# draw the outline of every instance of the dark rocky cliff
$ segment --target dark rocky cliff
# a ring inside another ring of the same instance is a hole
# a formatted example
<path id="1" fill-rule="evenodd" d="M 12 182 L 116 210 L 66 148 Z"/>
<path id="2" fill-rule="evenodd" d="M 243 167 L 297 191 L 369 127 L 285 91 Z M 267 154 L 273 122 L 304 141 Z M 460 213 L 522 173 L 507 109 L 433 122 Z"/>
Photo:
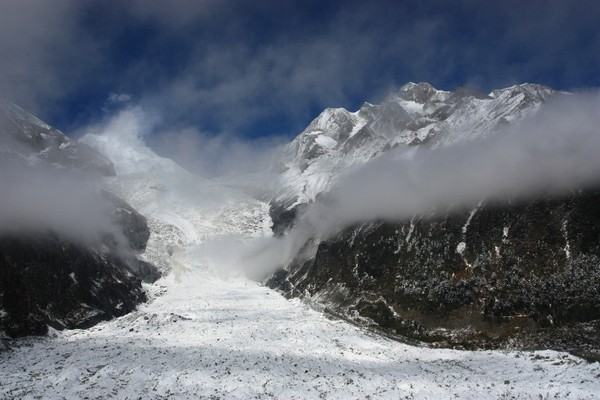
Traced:
<path id="1" fill-rule="evenodd" d="M 51 233 L 13 236 L 4 236 L 0 238 L 0 321 L 0 330 L 4 330 L 9 336 L 19 336 L 35 334 L 45 334 L 48 326 L 58 329 L 88 327 L 100 321 L 124 314 L 133 310 L 138 303 L 146 300 L 140 284 L 140 280 L 131 273 L 128 266 L 123 260 L 79 244 L 63 240 Z"/>
<path id="2" fill-rule="evenodd" d="M 97 243 L 78 242 L 49 230 L 45 231 L 2 233 L 0 237 L 0 331 L 10 336 L 17 336 L 45 334 L 48 326 L 58 329 L 88 327 L 100 321 L 123 315 L 135 309 L 136 305 L 147 300 L 141 285 L 141 281 L 152 282 L 159 278 L 160 274 L 154 266 L 137 258 L 135 253 L 144 249 L 149 236 L 149 230 L 145 218 L 120 199 L 104 193 L 114 205 L 113 218 L 128 243 L 124 246 L 109 235 L 104 236 L 102 241 Z"/>
<path id="3" fill-rule="evenodd" d="M 17 187 L 30 189 L 28 196 L 41 196 L 38 203 L 55 203 L 61 200 L 43 198 L 44 191 L 36 190 L 36 184 L 51 187 L 60 176 L 67 180 L 70 173 L 78 178 L 67 188 L 75 189 L 79 183 L 90 183 L 94 189 L 89 198 L 96 206 L 101 205 L 104 212 L 102 228 L 98 226 L 97 239 L 79 238 L 36 220 L 17 228 L 17 224 L 21 223 L 21 214 L 12 218 L 3 218 L 0 224 L 0 335 L 17 336 L 44 334 L 49 326 L 59 329 L 87 327 L 100 321 L 119 316 L 131 311 L 146 298 L 141 285 L 142 281 L 152 282 L 161 275 L 154 266 L 139 259 L 137 255 L 145 249 L 150 233 L 146 219 L 123 200 L 112 194 L 93 186 L 100 176 L 115 175 L 112 163 L 90 147 L 72 140 L 11 103 L 0 101 L 0 185 L 5 197 L 0 196 L 0 202 Z M 19 206 L 13 201 L 4 214 L 10 214 L 10 207 Z M 64 193 L 65 198 L 70 197 L 70 193 Z"/>
<path id="4" fill-rule="evenodd" d="M 269 286 L 281 289 L 287 296 L 301 296 L 324 306 L 330 311 L 363 325 L 374 327 L 387 333 L 443 346 L 474 348 L 483 347 L 536 347 L 563 349 L 598 357 L 600 346 L 600 219 L 600 191 L 586 191 L 561 198 L 512 202 L 483 203 L 472 209 L 439 216 L 418 216 L 409 221 L 394 223 L 376 222 L 354 226 L 319 244 L 314 259 L 295 261 L 289 268 L 274 275 L 269 282 Z M 275 219 L 282 224 L 290 222 L 284 219 Z"/>

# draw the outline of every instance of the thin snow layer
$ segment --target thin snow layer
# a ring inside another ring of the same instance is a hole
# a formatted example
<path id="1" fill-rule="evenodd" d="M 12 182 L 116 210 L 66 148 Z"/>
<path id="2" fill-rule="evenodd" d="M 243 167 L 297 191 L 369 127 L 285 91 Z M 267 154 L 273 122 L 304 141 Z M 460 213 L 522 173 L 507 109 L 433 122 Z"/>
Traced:
<path id="1" fill-rule="evenodd" d="M 595 399 L 600 392 L 600 365 L 587 363 L 570 355 L 549 351 L 539 352 L 474 352 L 426 349 L 410 346 L 372 335 L 341 321 L 332 320 L 296 301 L 289 301 L 267 288 L 240 278 L 221 278 L 196 266 L 176 277 L 172 275 L 159 282 L 165 294 L 131 314 L 86 330 L 64 331 L 53 338 L 25 340 L 20 347 L 0 357 L 0 398 L 35 398 L 39 396 L 50 399 L 107 398 L 138 399 L 180 398 L 187 399 L 443 399 L 449 398 L 474 399 L 516 398 L 521 399 L 557 398 L 564 399 Z"/>

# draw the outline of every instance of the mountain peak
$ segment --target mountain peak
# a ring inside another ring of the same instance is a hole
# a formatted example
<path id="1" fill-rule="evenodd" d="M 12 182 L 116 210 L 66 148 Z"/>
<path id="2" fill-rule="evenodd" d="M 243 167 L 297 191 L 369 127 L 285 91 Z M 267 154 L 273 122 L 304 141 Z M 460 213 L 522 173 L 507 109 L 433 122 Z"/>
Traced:
<path id="1" fill-rule="evenodd" d="M 406 90 L 410 90 L 416 88 L 430 88 L 436 90 L 436 89 L 433 85 L 428 82 L 423 82 L 425 81 L 414 83 L 416 82 L 409 81 L 400 87 L 399 91 Z"/>
<path id="2" fill-rule="evenodd" d="M 557 92 L 543 85 L 527 83 L 496 90 L 487 95 L 474 88 L 465 87 L 450 91 L 439 90 L 426 82 L 409 82 L 394 92 L 380 104 L 363 103 L 357 112 L 351 112 L 343 108 L 327 108 L 299 135 L 289 145 L 281 163 L 286 166 L 280 198 L 287 204 L 312 201 L 317 194 L 328 189 L 335 179 L 337 172 L 351 166 L 363 163 L 393 148 L 400 146 L 423 146 L 438 147 L 476 139 L 490 134 L 507 121 L 517 121 L 536 111 L 542 103 Z"/>
<path id="3" fill-rule="evenodd" d="M 317 131 L 338 130 L 343 128 L 350 124 L 352 119 L 352 113 L 344 108 L 326 108 L 313 120 L 307 128 L 306 131 Z"/>

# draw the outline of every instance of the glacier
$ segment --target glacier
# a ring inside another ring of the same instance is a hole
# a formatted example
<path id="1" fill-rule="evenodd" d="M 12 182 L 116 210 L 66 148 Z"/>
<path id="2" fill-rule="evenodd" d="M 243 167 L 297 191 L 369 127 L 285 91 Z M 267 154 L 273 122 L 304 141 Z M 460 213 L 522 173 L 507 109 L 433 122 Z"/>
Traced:
<path id="1" fill-rule="evenodd" d="M 8 352 L 0 352 L 0 398 L 115 399 L 432 399 L 597 399 L 600 392 L 600 364 L 587 362 L 569 354 L 552 351 L 465 351 L 431 348 L 401 343 L 326 314 L 297 299 L 291 300 L 245 276 L 243 264 L 252 255 L 243 247 L 272 236 L 268 200 L 260 200 L 231 185 L 194 175 L 146 147 L 140 129 L 142 115 L 134 113 L 120 115 L 103 133 L 88 134 L 81 141 L 99 150 L 114 163 L 117 175 L 104 177 L 105 186 L 126 200 L 147 218 L 151 233 L 144 258 L 161 268 L 164 278 L 144 286 L 150 301 L 128 315 L 82 330 L 53 331 L 48 337 L 19 339 Z M 429 133 L 447 128 L 448 121 L 432 121 L 431 117 L 452 94 L 422 85 L 408 84 L 390 104 L 425 126 L 390 139 L 385 132 L 393 121 L 369 120 L 365 116 L 374 105 L 366 104 L 355 114 L 340 109 L 324 111 L 288 148 L 283 176 L 286 182 L 278 198 L 290 205 L 312 200 L 329 187 L 340 169 L 374 158 L 390 142 L 407 144 L 415 140 L 424 141 Z M 490 93 L 481 99 L 474 97 L 458 108 L 480 103 L 486 114 L 496 112 L 499 117 L 493 121 L 461 111 L 455 117 L 467 141 L 470 134 L 497 123 L 502 116 L 529 112 L 549 90 L 529 86 Z M 350 146 L 363 135 L 372 135 L 368 146 Z M 220 242 L 213 256 L 203 256 L 203 251 Z M 444 135 L 443 140 L 454 141 L 454 131 Z M 422 105 L 422 95 L 435 105 Z"/>

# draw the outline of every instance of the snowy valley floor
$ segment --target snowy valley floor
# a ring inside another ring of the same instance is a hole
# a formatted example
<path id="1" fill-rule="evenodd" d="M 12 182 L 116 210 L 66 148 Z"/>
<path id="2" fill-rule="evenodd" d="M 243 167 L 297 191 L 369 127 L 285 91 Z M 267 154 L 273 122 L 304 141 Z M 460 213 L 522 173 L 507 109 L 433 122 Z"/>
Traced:
<path id="1" fill-rule="evenodd" d="M 288 301 L 274 291 L 242 278 L 222 279 L 200 268 L 168 275 L 150 288 L 156 297 L 133 313 L 90 329 L 60 332 L 49 338 L 20 340 L 12 351 L 0 353 L 0 399 L 171 399 L 451 399 L 600 399 L 600 364 L 587 362 L 566 354 L 553 352 L 472 352 L 418 348 L 372 335 L 344 322 L 333 320 L 297 301 Z"/>

